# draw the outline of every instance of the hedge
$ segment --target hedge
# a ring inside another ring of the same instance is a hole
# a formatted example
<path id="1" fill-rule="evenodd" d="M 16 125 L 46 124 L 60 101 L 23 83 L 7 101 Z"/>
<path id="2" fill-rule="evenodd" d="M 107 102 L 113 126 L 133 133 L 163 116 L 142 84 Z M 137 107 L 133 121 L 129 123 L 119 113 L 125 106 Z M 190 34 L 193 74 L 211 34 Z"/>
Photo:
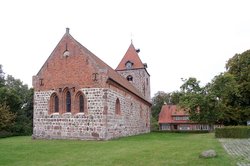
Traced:
<path id="1" fill-rule="evenodd" d="M 250 138 L 250 126 L 225 126 L 227 127 L 220 128 L 216 128 L 215 131 L 215 137 L 218 138 Z"/>

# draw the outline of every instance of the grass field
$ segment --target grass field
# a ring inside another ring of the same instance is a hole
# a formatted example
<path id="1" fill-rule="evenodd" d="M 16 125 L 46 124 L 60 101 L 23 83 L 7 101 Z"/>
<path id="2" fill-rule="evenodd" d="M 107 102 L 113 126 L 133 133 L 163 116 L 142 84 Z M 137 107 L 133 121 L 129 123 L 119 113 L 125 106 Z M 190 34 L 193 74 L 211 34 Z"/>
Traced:
<path id="1" fill-rule="evenodd" d="M 114 165 L 121 166 L 125 165 L 132 166 L 132 165 L 139 166 L 164 166 L 175 166 L 179 165 L 190 166 L 224 166 L 236 165 L 236 162 L 231 159 L 226 153 L 217 139 L 214 138 L 214 134 L 191 134 L 169 133 L 152 133 L 136 136 L 135 136 L 108 141 L 90 141 L 56 140 L 32 140 L 31 137 L 16 137 L 0 139 L 0 165 L 3 166 L 7 165 L 16 166 L 58 166 L 80 166 L 84 165 L 91 166 L 99 165 L 104 166 L 110 166 Z M 213 148 L 218 153 L 218 157 L 210 159 L 199 158 L 200 152 Z"/>

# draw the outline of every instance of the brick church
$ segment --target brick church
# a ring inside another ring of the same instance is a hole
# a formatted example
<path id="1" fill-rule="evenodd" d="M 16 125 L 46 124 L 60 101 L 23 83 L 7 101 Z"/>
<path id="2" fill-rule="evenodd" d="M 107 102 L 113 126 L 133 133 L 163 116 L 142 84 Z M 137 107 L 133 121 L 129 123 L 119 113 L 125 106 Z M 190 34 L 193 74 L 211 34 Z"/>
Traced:
<path id="1" fill-rule="evenodd" d="M 143 63 L 139 57 L 138 52 L 131 43 L 127 51 L 116 69 L 114 70 L 72 37 L 67 27 L 66 32 L 37 74 L 33 76 L 34 98 L 34 116 L 33 139 L 71 139 L 94 140 L 104 140 L 150 132 L 150 115 L 151 111 L 150 92 L 150 76 L 146 69 L 147 65 Z"/>

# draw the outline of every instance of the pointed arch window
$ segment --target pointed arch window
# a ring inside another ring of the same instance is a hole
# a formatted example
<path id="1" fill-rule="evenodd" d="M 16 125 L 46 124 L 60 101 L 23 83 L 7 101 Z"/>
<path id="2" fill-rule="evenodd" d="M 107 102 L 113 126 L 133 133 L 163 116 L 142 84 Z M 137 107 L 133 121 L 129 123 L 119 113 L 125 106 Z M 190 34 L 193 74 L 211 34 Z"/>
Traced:
<path id="1" fill-rule="evenodd" d="M 67 91 L 66 94 L 66 112 L 71 112 L 71 95 L 69 91 Z"/>
<path id="2" fill-rule="evenodd" d="M 120 101 L 117 97 L 115 107 L 115 114 L 120 115 L 121 115 L 120 105 Z"/>
<path id="3" fill-rule="evenodd" d="M 59 98 L 56 93 L 53 93 L 50 98 L 50 113 L 58 113 L 59 111 Z"/>
<path id="4" fill-rule="evenodd" d="M 79 112 L 84 112 L 84 98 L 82 94 L 80 94 L 79 97 Z"/>
<path id="5" fill-rule="evenodd" d="M 59 99 L 57 95 L 54 97 L 54 112 L 59 112 Z"/>
<path id="6" fill-rule="evenodd" d="M 128 75 L 127 78 L 128 81 L 133 81 L 133 77 L 130 75 Z"/>
<path id="7" fill-rule="evenodd" d="M 87 113 L 87 100 L 84 94 L 80 91 L 78 91 L 75 96 L 74 103 L 74 112 L 77 113 Z"/>

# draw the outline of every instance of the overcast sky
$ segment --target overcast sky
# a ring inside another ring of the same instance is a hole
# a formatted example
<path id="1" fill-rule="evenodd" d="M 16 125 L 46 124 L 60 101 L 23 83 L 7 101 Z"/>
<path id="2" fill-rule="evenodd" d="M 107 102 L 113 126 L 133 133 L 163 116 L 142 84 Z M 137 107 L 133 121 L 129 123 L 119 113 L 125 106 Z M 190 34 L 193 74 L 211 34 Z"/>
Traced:
<path id="1" fill-rule="evenodd" d="M 237 53 L 241 53 L 250 48 L 250 1 L 244 0 L 159 0 L 53 0 L 9 0 L 0 2 L 0 64 L 2 64 L 4 72 L 20 79 L 31 87 L 32 83 L 32 76 L 37 74 L 37 73 L 62 37 L 64 35 L 66 26 L 70 28 L 70 33 L 74 38 L 109 65 L 115 69 L 129 47 L 132 38 L 134 46 L 142 51 L 139 54 L 142 61 L 148 64 L 148 71 L 151 76 L 151 93 L 152 97 L 157 91 L 171 92 L 179 89 L 182 84 L 181 78 L 196 77 L 203 85 L 211 81 L 213 77 L 221 72 L 225 71 L 225 65 L 226 61 Z"/>

